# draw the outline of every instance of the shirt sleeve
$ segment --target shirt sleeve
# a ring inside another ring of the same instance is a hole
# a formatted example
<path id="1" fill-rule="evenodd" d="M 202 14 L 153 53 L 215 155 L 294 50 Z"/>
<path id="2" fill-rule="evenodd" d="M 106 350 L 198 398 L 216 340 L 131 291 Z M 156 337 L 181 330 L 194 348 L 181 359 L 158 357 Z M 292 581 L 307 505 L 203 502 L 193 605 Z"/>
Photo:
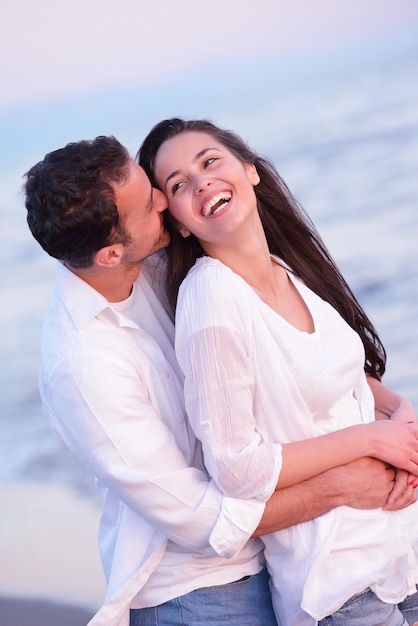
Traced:
<path id="1" fill-rule="evenodd" d="M 202 443 L 205 464 L 210 474 L 224 493 L 239 498 L 254 498 L 264 502 L 270 497 L 276 487 L 281 466 L 281 445 L 268 441 L 260 434 L 253 408 L 256 389 L 256 374 L 252 354 L 254 350 L 251 326 L 251 304 L 248 300 L 248 289 L 242 289 L 241 279 L 220 263 L 194 268 L 182 286 L 176 311 L 176 355 L 185 375 L 185 396 L 187 413 L 195 433 Z"/>
<path id="2" fill-rule="evenodd" d="M 256 501 L 243 501 L 225 498 L 204 472 L 190 466 L 180 451 L 172 434 L 154 407 L 146 384 L 135 365 L 104 342 L 93 350 L 86 349 L 64 359 L 41 379 L 41 396 L 52 427 L 68 447 L 86 464 L 96 477 L 124 503 L 140 516 L 170 539 L 188 550 L 231 557 L 244 546 L 258 524 L 265 508 Z"/>

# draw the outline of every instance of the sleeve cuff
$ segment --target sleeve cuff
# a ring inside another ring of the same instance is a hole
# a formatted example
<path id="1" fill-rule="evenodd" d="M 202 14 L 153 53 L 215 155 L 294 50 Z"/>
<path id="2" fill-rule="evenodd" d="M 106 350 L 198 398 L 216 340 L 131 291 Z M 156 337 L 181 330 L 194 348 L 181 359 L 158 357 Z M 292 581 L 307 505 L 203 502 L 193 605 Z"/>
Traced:
<path id="1" fill-rule="evenodd" d="M 210 535 L 209 542 L 213 550 L 221 557 L 226 558 L 230 558 L 240 551 L 248 541 L 259 524 L 265 508 L 265 503 L 254 500 L 240 500 L 224 496 L 223 500 L 221 513 Z"/>

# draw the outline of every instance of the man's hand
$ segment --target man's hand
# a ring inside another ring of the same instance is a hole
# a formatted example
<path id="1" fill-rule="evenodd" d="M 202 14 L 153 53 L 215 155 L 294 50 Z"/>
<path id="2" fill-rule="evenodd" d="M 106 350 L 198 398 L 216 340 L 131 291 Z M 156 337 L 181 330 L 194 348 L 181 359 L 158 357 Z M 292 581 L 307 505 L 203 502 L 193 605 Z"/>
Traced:
<path id="1" fill-rule="evenodd" d="M 359 509 L 373 509 L 387 506 L 387 501 L 395 486 L 395 476 L 396 472 L 394 468 L 378 460 L 370 458 L 363 458 L 348 464 L 334 469 L 339 471 L 341 476 L 341 486 L 346 495 L 344 504 Z M 408 506 L 404 502 L 403 506 Z M 403 483 L 402 490 L 405 486 Z M 401 497 L 399 492 L 398 497 Z"/>
<path id="2" fill-rule="evenodd" d="M 383 508 L 390 511 L 399 510 L 413 504 L 416 500 L 417 495 L 414 486 L 416 479 L 416 477 L 403 470 L 396 470 L 395 482 L 386 504 Z"/>
<path id="3" fill-rule="evenodd" d="M 408 507 L 416 501 L 416 490 L 413 485 L 416 477 L 403 470 L 393 468 L 382 462 L 369 458 L 365 458 L 341 467 L 342 472 L 348 474 L 345 478 L 347 487 L 351 484 L 352 492 L 346 504 L 354 508 L 366 509 L 381 508 L 392 511 L 398 510 Z"/>

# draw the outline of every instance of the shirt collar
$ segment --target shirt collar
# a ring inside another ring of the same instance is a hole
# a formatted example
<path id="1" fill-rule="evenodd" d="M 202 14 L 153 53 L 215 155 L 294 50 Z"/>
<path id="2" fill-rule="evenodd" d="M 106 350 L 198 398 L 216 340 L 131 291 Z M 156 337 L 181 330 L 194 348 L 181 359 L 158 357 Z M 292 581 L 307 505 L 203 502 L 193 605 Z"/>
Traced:
<path id="1" fill-rule="evenodd" d="M 117 311 L 116 311 L 105 297 L 61 263 L 57 261 L 56 266 L 57 290 L 77 329 L 82 329 L 93 319 L 104 312 L 106 317 L 111 317 L 121 325 L 127 325 L 131 326 L 133 323 L 127 320 Z"/>

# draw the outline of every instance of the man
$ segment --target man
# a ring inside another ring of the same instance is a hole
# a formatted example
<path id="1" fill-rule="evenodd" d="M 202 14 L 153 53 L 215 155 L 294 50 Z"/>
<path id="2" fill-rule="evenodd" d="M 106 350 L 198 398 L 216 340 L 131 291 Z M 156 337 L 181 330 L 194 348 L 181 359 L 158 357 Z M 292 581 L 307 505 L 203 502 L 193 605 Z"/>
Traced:
<path id="1" fill-rule="evenodd" d="M 109 588 L 104 605 L 90 623 L 94 626 L 142 624 L 149 615 L 159 615 L 155 624 L 181 623 L 172 614 L 181 609 L 183 624 L 248 624 L 252 626 L 274 624 L 261 543 L 255 536 L 310 519 L 342 503 L 366 509 L 384 505 L 393 485 L 394 471 L 369 458 L 331 471 L 294 487 L 275 492 L 266 504 L 224 498 L 204 471 L 200 448 L 184 417 L 182 381 L 173 350 L 173 322 L 161 294 L 157 294 L 162 268 L 158 256 L 149 257 L 169 243 L 162 216 L 167 202 L 162 192 L 152 188 L 144 172 L 114 137 L 98 137 L 94 141 L 74 143 L 49 154 L 27 173 L 26 192 L 27 221 L 34 236 L 47 253 L 57 259 L 57 286 L 43 327 L 40 386 L 43 406 L 53 429 L 92 471 L 103 491 L 104 507 L 98 539 Z M 398 499 L 399 508 L 411 502 L 411 493 Z"/>

